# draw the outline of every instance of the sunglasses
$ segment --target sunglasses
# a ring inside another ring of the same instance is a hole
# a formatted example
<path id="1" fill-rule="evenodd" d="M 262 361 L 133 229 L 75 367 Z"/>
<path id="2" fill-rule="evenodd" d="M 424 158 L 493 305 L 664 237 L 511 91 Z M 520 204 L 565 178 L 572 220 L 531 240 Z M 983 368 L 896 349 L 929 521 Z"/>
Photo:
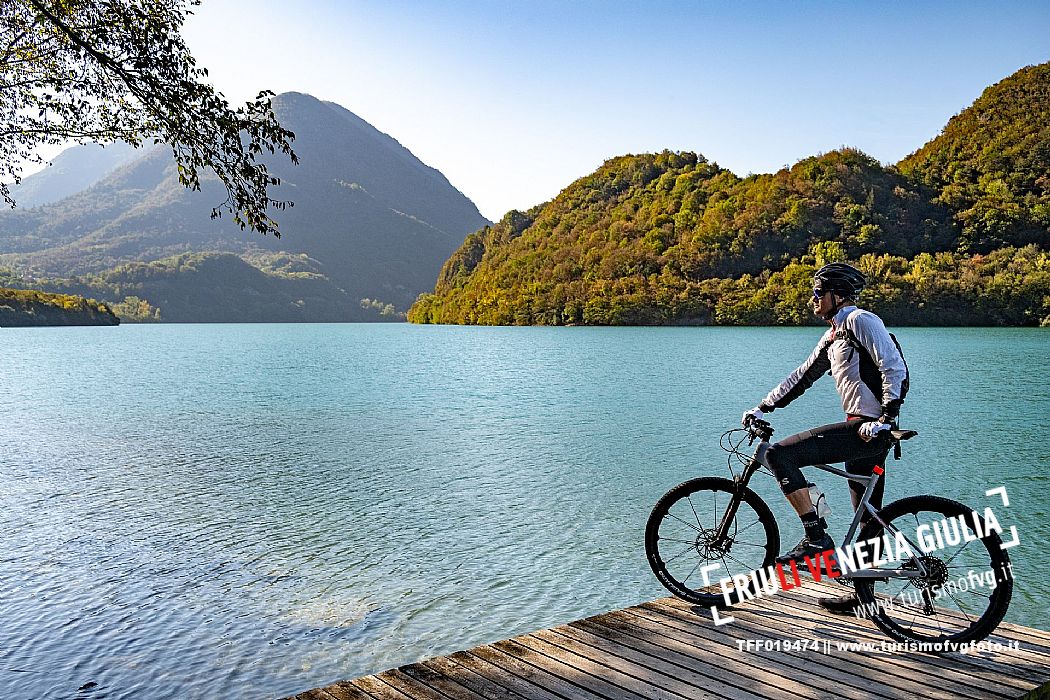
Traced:
<path id="1" fill-rule="evenodd" d="M 818 300 L 826 293 L 825 290 L 818 289 L 814 289 L 813 292 L 813 298 L 814 300 Z"/>

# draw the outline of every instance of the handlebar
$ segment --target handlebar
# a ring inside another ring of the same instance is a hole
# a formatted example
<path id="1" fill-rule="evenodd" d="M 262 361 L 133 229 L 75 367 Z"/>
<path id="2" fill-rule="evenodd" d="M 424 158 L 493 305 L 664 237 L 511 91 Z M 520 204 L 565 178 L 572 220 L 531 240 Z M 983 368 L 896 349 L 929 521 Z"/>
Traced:
<path id="1" fill-rule="evenodd" d="M 756 438 L 765 441 L 769 441 L 774 431 L 770 423 L 767 421 L 750 417 L 744 427 L 748 431 L 749 437 L 748 445 L 752 445 Z"/>

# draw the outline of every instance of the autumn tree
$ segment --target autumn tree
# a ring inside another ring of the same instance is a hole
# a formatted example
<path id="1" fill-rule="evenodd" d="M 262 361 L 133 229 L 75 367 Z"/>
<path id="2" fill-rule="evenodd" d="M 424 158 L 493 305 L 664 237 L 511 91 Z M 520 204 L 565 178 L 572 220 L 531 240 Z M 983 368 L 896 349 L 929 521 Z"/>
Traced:
<path id="1" fill-rule="evenodd" d="M 121 140 L 138 146 L 148 141 L 168 143 L 177 161 L 181 184 L 199 191 L 201 172 L 211 168 L 227 189 L 227 199 L 212 209 L 213 218 L 227 211 L 241 228 L 279 235 L 276 223 L 267 212 L 290 204 L 269 198 L 266 188 L 279 182 L 259 159 L 263 153 L 281 153 L 298 162 L 290 144 L 295 134 L 281 127 L 271 109 L 272 92 L 266 91 L 234 110 L 223 95 L 205 82 L 208 70 L 197 66 L 180 33 L 186 17 L 201 0 L 4 0 L 0 5 L 0 180 L 18 180 L 25 164 L 42 162 L 38 147 L 71 141 L 108 143 Z M 0 193 L 9 205 L 16 205 L 7 186 L 0 183 Z"/>

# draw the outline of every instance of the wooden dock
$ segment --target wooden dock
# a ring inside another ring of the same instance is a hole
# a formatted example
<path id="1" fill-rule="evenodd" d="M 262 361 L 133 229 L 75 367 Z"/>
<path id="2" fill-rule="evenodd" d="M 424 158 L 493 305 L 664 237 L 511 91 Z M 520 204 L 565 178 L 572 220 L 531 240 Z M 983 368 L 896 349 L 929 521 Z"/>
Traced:
<path id="1" fill-rule="evenodd" d="M 804 587 L 732 608 L 733 623 L 716 627 L 709 612 L 673 598 L 666 598 L 352 680 L 344 681 L 293 696 L 298 700 L 616 700 L 784 699 L 794 697 L 811 699 L 986 698 L 1050 698 L 1050 636 L 1048 632 L 1005 623 L 986 642 L 1019 643 L 1019 649 L 971 650 L 938 656 L 915 652 L 837 649 L 838 642 L 883 643 L 892 641 L 867 621 L 826 612 L 815 603 L 821 595 L 842 595 L 843 588 L 808 582 Z M 811 641 L 807 648 L 776 649 L 776 642 Z M 738 641 L 754 640 L 756 648 L 742 650 Z"/>

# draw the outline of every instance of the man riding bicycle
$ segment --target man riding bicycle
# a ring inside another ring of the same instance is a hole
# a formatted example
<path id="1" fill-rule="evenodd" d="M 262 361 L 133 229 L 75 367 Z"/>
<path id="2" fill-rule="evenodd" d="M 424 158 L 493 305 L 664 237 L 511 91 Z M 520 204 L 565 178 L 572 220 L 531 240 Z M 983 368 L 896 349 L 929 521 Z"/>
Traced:
<path id="1" fill-rule="evenodd" d="M 777 559 L 781 563 L 800 559 L 835 547 L 816 512 L 801 467 L 824 463 L 845 462 L 846 472 L 869 477 L 874 467 L 883 465 L 893 442 L 888 431 L 895 426 L 907 377 L 907 367 L 897 345 L 878 316 L 856 307 L 856 301 L 867 280 L 862 272 L 845 263 L 831 263 L 819 268 L 813 279 L 813 311 L 831 325 L 805 362 L 769 393 L 760 404 L 742 415 L 744 425 L 790 403 L 827 371 L 834 377 L 846 417 L 845 421 L 815 428 L 789 437 L 771 446 L 766 454 L 766 459 L 788 500 L 801 519 L 806 534 L 797 546 Z M 819 600 L 822 606 L 835 612 L 848 612 L 855 606 L 855 596 Z M 880 479 L 871 497 L 871 504 L 877 508 L 882 506 L 885 479 Z M 863 485 L 850 481 L 852 503 L 855 510 L 864 491 Z"/>

